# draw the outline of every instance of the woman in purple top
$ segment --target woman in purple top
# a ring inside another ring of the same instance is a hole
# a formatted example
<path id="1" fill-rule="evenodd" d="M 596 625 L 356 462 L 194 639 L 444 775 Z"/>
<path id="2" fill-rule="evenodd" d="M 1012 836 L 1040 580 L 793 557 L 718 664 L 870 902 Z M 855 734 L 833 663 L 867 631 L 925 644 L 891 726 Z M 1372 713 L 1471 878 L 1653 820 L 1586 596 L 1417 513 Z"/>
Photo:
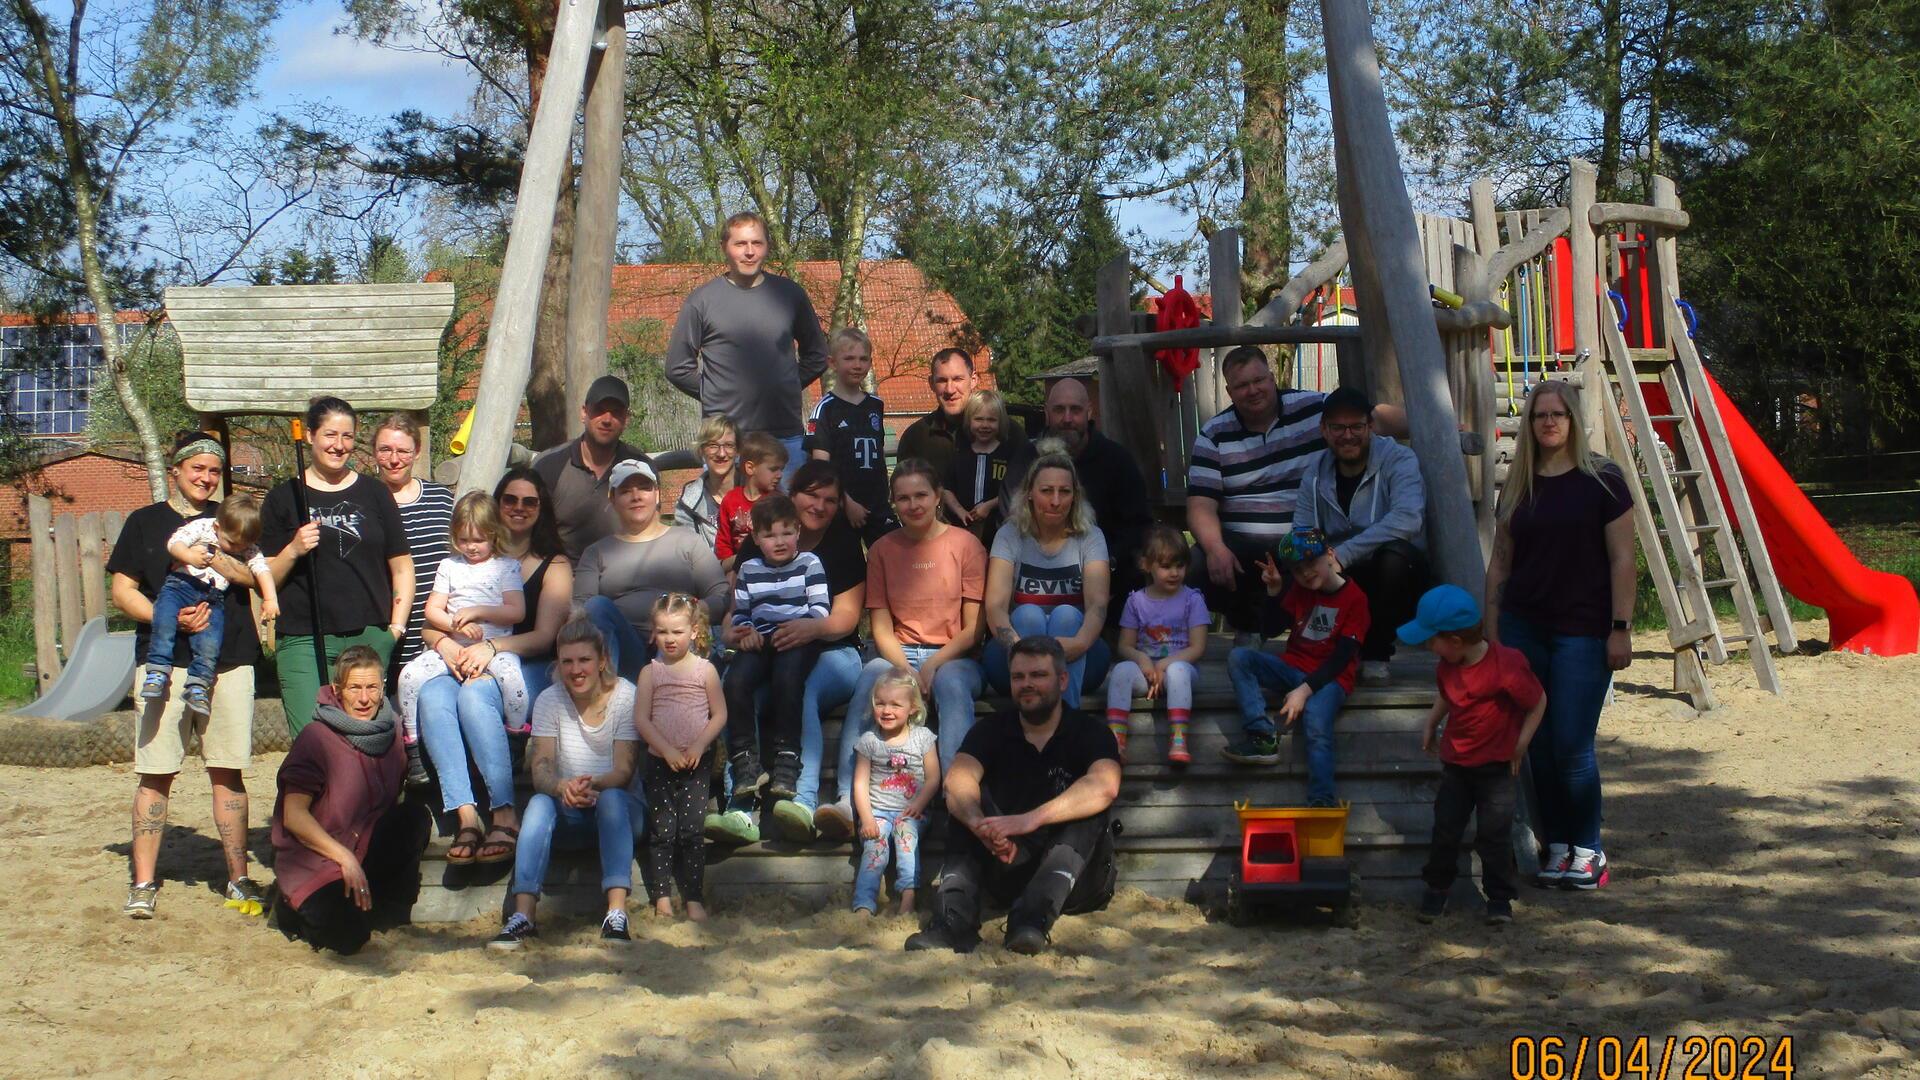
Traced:
<path id="1" fill-rule="evenodd" d="M 357 645 L 346 648 L 337 660 L 330 692 L 322 692 L 312 723 L 301 730 L 277 774 L 278 796 L 271 821 L 278 898 L 275 907 L 276 924 L 286 936 L 349 955 L 361 949 L 376 926 L 403 921 L 418 894 L 418 862 L 427 839 L 428 816 L 421 804 L 398 804 L 407 758 L 397 734 L 397 718 L 384 697 L 385 665 L 372 647 Z"/>
<path id="2" fill-rule="evenodd" d="M 1509 480 L 1501 496 L 1495 542 L 1487 573 L 1484 629 L 1489 640 L 1520 650 L 1547 691 L 1547 713 L 1528 754 L 1538 805 L 1538 830 L 1548 846 L 1539 884 L 1589 890 L 1605 885 L 1610 877 L 1600 839 L 1601 787 L 1594 750 L 1597 723 L 1614 672 L 1627 668 L 1631 657 L 1630 624 L 1637 589 L 1631 483 L 1615 463 L 1587 449 L 1577 391 L 1568 382 L 1544 381 L 1529 394 Z"/>

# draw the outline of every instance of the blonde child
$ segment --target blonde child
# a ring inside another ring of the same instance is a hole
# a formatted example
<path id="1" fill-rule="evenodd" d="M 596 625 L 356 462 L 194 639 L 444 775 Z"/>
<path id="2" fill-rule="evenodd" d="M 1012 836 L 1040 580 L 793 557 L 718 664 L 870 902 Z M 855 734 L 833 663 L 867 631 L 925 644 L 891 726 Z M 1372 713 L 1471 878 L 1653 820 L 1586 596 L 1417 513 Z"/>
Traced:
<path id="1" fill-rule="evenodd" d="M 871 691 L 873 730 L 863 733 L 856 746 L 852 799 L 862 837 L 862 854 L 855 881 L 853 909 L 871 916 L 878 912 L 878 896 L 891 846 L 895 869 L 895 886 L 900 898 L 900 915 L 914 912 L 920 823 L 942 783 L 936 737 L 925 725 L 926 709 L 916 673 L 897 666 L 879 677 Z"/>
<path id="2" fill-rule="evenodd" d="M 828 342 L 828 361 L 831 381 L 809 415 L 804 447 L 813 459 L 832 462 L 841 481 L 842 509 L 847 521 L 869 545 L 897 526 L 887 494 L 885 407 L 879 398 L 865 391 L 864 383 L 872 368 L 872 343 L 866 332 L 846 326 L 834 332 Z"/>
<path id="3" fill-rule="evenodd" d="M 171 534 L 166 547 L 173 566 L 155 599 L 145 674 L 140 697 L 145 700 L 165 699 L 181 636 L 185 636 L 190 657 L 182 698 L 186 712 L 208 715 L 218 656 L 224 639 L 226 593 L 230 581 L 215 568 L 222 555 L 248 568 L 262 597 L 262 619 L 271 622 L 279 616 L 277 592 L 265 558 L 256 544 L 262 529 L 261 505 L 250 495 L 238 494 L 221 503 L 213 516 L 190 519 Z M 178 627 L 178 612 L 204 603 L 207 607 L 208 625 L 190 634 Z"/>
<path id="4" fill-rule="evenodd" d="M 754 503 L 777 490 L 788 461 L 788 450 L 777 438 L 763 432 L 751 432 L 738 437 L 738 485 L 721 499 L 719 525 L 715 546 L 715 554 L 729 574 L 734 570 L 740 543 L 752 531 L 751 510 Z"/>
<path id="5" fill-rule="evenodd" d="M 483 492 L 469 492 L 456 503 L 451 518 L 450 536 L 454 552 L 439 565 L 425 608 L 425 625 L 466 646 L 509 635 L 527 613 L 519 561 L 499 554 L 508 537 L 492 498 Z M 401 671 L 398 686 L 410 786 L 427 782 L 418 744 L 417 701 L 421 687 L 438 676 L 454 674 L 438 652 L 429 650 L 412 659 Z M 528 730 L 529 699 L 518 656 L 491 646 L 486 671 L 475 679 L 492 678 L 498 683 L 508 731 L 522 734 Z"/>
<path id="6" fill-rule="evenodd" d="M 1520 650 L 1487 641 L 1482 630 L 1482 612 L 1473 597 L 1458 586 L 1442 585 L 1428 591 L 1419 601 L 1414 619 L 1396 629 L 1398 638 L 1407 645 L 1423 645 L 1438 657 L 1437 678 L 1439 693 L 1424 722 L 1423 749 L 1441 759 L 1442 773 L 1434 804 L 1434 821 L 1429 860 L 1422 873 L 1426 886 L 1418 917 L 1428 923 L 1443 914 L 1458 872 L 1461 839 L 1470 815 L 1476 820 L 1475 848 L 1479 855 L 1489 924 L 1510 923 L 1518 876 L 1510 837 L 1516 801 L 1516 776 L 1548 706 L 1543 688 Z"/>
<path id="7" fill-rule="evenodd" d="M 956 448 L 945 482 L 942 502 L 951 521 L 966 528 L 987 543 L 1005 518 L 1004 496 L 1009 474 L 1031 462 L 1034 452 L 1030 446 L 1011 442 L 1012 421 L 1003 398 L 993 390 L 979 390 L 970 395 L 962 412 L 962 428 L 971 440 L 964 448 Z"/>
<path id="8" fill-rule="evenodd" d="M 1168 761 L 1182 766 L 1191 762 L 1187 739 L 1197 662 L 1204 656 L 1211 617 L 1201 593 L 1185 584 L 1190 552 L 1183 535 L 1168 525 L 1155 525 L 1144 538 L 1139 563 L 1148 585 L 1129 594 L 1122 612 L 1116 653 L 1120 659 L 1108 677 L 1107 721 L 1124 756 L 1127 741 L 1132 698 L 1136 693 L 1154 699 L 1165 695 L 1170 731 Z"/>
<path id="9" fill-rule="evenodd" d="M 639 673 L 633 722 L 647 749 L 641 772 L 650 806 L 647 855 L 642 868 L 647 894 L 657 913 L 671 918 L 673 911 L 668 884 L 677 885 L 689 920 L 704 921 L 704 810 L 713 777 L 712 747 L 727 720 L 727 709 L 716 667 L 706 658 L 712 649 L 711 630 L 705 604 L 687 593 L 670 593 L 657 600 L 652 609 L 653 643 L 657 655 Z"/>

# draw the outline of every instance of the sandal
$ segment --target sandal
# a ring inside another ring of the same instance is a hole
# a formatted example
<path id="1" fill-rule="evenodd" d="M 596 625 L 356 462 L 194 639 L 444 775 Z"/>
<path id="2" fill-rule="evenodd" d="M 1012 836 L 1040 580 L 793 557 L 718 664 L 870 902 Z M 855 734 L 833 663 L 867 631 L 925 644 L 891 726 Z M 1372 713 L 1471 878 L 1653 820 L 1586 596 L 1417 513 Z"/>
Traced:
<path id="1" fill-rule="evenodd" d="M 506 834 L 506 841 L 484 840 L 480 849 L 482 853 L 476 854 L 474 862 L 484 865 L 498 864 L 514 860 L 519 832 L 518 827 L 496 826 L 489 831 Z M 489 848 L 496 849 L 495 853 L 490 855 L 484 853 Z"/>
<path id="2" fill-rule="evenodd" d="M 478 849 L 484 841 L 485 832 L 476 826 L 463 826 L 457 830 L 455 837 L 446 854 L 446 861 L 453 865 L 467 865 L 475 862 Z"/>

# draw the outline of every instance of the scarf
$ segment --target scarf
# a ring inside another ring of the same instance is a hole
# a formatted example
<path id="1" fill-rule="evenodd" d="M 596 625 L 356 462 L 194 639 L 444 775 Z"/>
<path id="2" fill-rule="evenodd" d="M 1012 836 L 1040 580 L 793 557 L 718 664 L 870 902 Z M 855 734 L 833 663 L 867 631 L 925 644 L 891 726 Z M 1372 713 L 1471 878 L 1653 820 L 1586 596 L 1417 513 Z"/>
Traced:
<path id="1" fill-rule="evenodd" d="M 314 719 L 325 724 L 361 752 L 376 758 L 385 755 L 391 747 L 397 727 L 395 715 L 389 703 L 383 701 L 379 711 L 371 721 L 361 721 L 353 718 L 337 705 L 322 703 L 316 707 Z"/>

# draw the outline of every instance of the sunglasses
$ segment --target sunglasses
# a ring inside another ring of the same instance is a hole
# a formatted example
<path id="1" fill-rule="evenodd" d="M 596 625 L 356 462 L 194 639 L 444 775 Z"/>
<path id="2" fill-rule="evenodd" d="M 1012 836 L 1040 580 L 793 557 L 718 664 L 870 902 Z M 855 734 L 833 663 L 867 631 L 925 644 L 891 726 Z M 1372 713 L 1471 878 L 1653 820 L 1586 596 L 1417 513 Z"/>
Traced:
<path id="1" fill-rule="evenodd" d="M 510 494 L 503 494 L 498 500 L 502 508 L 524 508 L 537 511 L 541 504 L 540 496 L 527 496 L 523 497 Z"/>

